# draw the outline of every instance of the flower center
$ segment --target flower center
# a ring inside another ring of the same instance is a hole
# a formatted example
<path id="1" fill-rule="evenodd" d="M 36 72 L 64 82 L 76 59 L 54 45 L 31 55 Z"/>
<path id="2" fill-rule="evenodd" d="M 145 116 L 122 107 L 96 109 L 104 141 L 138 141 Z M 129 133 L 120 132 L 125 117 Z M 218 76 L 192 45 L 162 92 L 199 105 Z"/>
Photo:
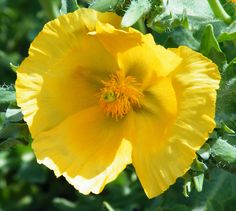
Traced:
<path id="1" fill-rule="evenodd" d="M 107 81 L 102 81 L 104 87 L 100 89 L 99 93 L 100 97 L 99 102 L 101 106 L 106 114 L 111 116 L 117 120 L 123 118 L 131 109 L 136 107 L 137 108 L 141 107 L 139 100 L 143 95 L 141 91 L 138 90 L 138 87 L 141 85 L 135 81 L 137 80 L 134 77 L 130 76 L 125 77 L 125 76 L 122 72 L 118 71 L 117 72 L 111 75 L 109 80 Z"/>

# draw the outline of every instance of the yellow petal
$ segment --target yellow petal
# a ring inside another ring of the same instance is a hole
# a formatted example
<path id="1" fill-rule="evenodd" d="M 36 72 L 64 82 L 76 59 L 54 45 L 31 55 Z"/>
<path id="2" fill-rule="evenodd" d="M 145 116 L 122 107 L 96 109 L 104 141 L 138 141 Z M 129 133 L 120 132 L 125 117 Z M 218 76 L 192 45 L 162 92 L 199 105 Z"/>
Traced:
<path id="1" fill-rule="evenodd" d="M 181 61 L 181 58 L 177 55 L 166 49 L 160 46 L 156 46 L 155 42 L 150 34 L 144 35 L 137 31 L 133 29 L 122 30 L 118 30 L 111 26 L 110 25 L 98 23 L 96 29 L 96 35 L 100 40 L 104 46 L 118 61 L 121 70 L 125 71 L 127 75 L 132 75 L 139 81 L 143 83 L 147 82 L 148 84 L 155 74 L 157 77 L 166 76 L 177 67 Z"/>
<path id="2" fill-rule="evenodd" d="M 216 65 L 211 62 L 210 60 L 186 47 L 181 47 L 171 50 L 183 58 L 182 62 L 176 70 L 169 75 L 172 81 L 173 87 L 175 91 L 178 107 L 176 118 L 172 123 L 164 120 L 162 124 L 150 115 L 143 113 L 133 115 L 133 124 L 136 132 L 134 137 L 132 161 L 138 176 L 146 193 L 149 198 L 155 197 L 164 191 L 189 169 L 192 162 L 196 155 L 195 153 L 203 144 L 207 139 L 210 133 L 214 129 L 215 125 L 214 119 L 216 98 L 216 90 L 219 86 L 220 76 Z M 168 96 L 165 98 L 158 98 L 168 101 Z M 167 91 L 166 95 L 169 95 L 171 101 L 171 96 Z"/>
<path id="3" fill-rule="evenodd" d="M 121 17 L 111 13 L 100 14 L 93 10 L 86 9 L 82 9 L 73 13 L 62 16 L 46 24 L 43 29 L 31 44 L 29 51 L 29 56 L 22 63 L 17 71 L 16 92 L 18 105 L 22 108 L 25 120 L 28 124 L 31 132 L 33 136 L 41 131 L 47 130 L 55 126 L 65 119 L 67 116 L 93 105 L 98 101 L 96 95 L 100 88 L 102 79 L 107 79 L 112 72 L 117 71 L 118 67 L 117 61 L 110 55 L 97 38 L 88 34 L 88 30 L 94 30 L 97 21 L 109 21 L 117 25 Z"/>
<path id="4" fill-rule="evenodd" d="M 186 47 L 182 46 L 177 49 L 173 50 L 175 52 L 183 58 L 184 58 L 182 63 L 176 70 L 172 75 L 173 81 L 173 85 L 176 91 L 178 97 L 179 107 L 179 115 L 171 131 L 173 139 L 180 139 L 183 137 L 185 137 L 187 141 L 186 143 L 190 144 L 196 150 L 200 148 L 200 147 L 208 137 L 209 132 L 212 132 L 215 126 L 214 116 L 215 116 L 216 95 L 216 91 L 219 87 L 220 75 L 217 67 L 212 61 L 205 57 L 201 54 L 194 51 Z"/>
<path id="5" fill-rule="evenodd" d="M 100 107 L 95 106 L 71 116 L 59 125 L 51 130 L 41 133 L 35 137 L 32 146 L 37 157 L 39 163 L 42 163 L 54 171 L 57 176 L 63 175 L 68 181 L 70 183 L 83 194 L 89 194 L 90 192 L 97 193 L 101 192 L 105 185 L 116 178 L 121 171 L 125 168 L 127 164 L 131 163 L 131 145 L 127 140 L 123 139 L 124 135 L 123 132 L 124 124 L 120 122 L 119 123 L 104 116 Z"/>
<path id="6" fill-rule="evenodd" d="M 144 90 L 143 95 L 144 93 L 144 98 L 143 98 L 141 103 L 143 107 L 143 110 L 150 113 L 156 116 L 152 118 L 159 118 L 159 121 L 169 121 L 174 118 L 176 117 L 177 111 L 177 101 L 174 88 L 173 87 L 171 78 L 167 77 L 163 77 L 165 78 L 160 78 L 153 84 L 149 87 Z"/>

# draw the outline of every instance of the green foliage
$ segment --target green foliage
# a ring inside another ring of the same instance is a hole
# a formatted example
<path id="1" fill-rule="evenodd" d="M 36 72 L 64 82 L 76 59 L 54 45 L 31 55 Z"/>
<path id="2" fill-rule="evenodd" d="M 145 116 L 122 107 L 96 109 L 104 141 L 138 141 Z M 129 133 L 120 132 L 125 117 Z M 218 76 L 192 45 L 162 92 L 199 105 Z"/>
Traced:
<path id="1" fill-rule="evenodd" d="M 195 0 L 144 0 L 97 0 L 91 1 L 61 0 L 42 0 L 30 2 L 26 0 L 9 1 L 3 0 L 0 3 L 0 44 L 1 48 L 0 53 L 0 210 L 57 210 L 65 211 L 70 210 L 105 210 L 110 211 L 124 210 L 165 211 L 174 210 L 178 211 L 200 210 L 213 211 L 234 210 L 236 202 L 236 150 L 235 146 L 236 134 L 236 22 L 235 4 L 225 0 Z M 30 147 L 31 138 L 26 124 L 22 118 L 22 114 L 15 101 L 14 81 L 16 77 L 15 71 L 18 65 L 27 55 L 27 50 L 31 41 L 40 30 L 45 22 L 58 16 L 78 9 L 78 5 L 81 7 L 85 5 L 100 11 L 113 11 L 123 16 L 122 23 L 123 27 L 134 25 L 135 28 L 145 33 L 152 33 L 157 43 L 169 47 L 176 47 L 180 45 L 185 45 L 204 54 L 218 65 L 222 76 L 220 87 L 218 91 L 216 118 L 217 126 L 208 140 L 197 153 L 197 157 L 194 161 L 189 171 L 168 190 L 160 196 L 151 200 L 147 199 L 131 165 L 120 175 L 118 179 L 107 186 L 101 195 L 82 196 L 62 178 L 56 179 L 52 172 L 43 166 L 37 163 Z"/>
<path id="2" fill-rule="evenodd" d="M 170 190 L 163 194 L 164 201 L 161 203 L 161 210 L 178 210 L 180 211 L 185 210 L 190 211 L 190 210 L 213 211 L 234 210 L 234 206 L 236 194 L 236 184 L 235 175 L 226 172 L 218 169 L 212 169 L 210 173 L 210 178 L 204 182 L 204 186 L 203 191 L 199 193 L 195 191 L 191 193 L 190 197 L 186 199 L 178 194 L 174 189 L 176 186 L 172 187 Z"/>
<path id="3" fill-rule="evenodd" d="M 139 0 L 135 1 L 131 1 L 131 5 L 130 3 L 129 7 L 125 13 L 125 14 L 122 19 L 121 25 L 123 26 L 121 27 L 128 27 L 133 25 L 134 24 L 141 18 L 149 12 L 150 12 L 151 8 L 151 4 L 149 0 Z"/>
<path id="4" fill-rule="evenodd" d="M 214 159 L 214 160 L 218 161 L 223 162 L 229 165 L 229 164 L 234 165 L 236 164 L 236 147 L 232 145 L 225 140 L 221 139 L 223 138 L 218 138 L 217 140 L 213 140 L 209 141 L 209 143 L 211 147 L 211 154 Z"/>
<path id="5" fill-rule="evenodd" d="M 213 12 L 210 7 L 207 0 L 197 1 L 199 0 L 194 0 L 190 1 L 186 0 L 172 0 L 170 1 L 163 1 L 164 3 L 163 10 L 161 14 L 152 19 L 149 23 L 150 27 L 151 27 L 159 32 L 165 31 L 166 29 L 176 27 L 180 25 L 186 27 L 187 27 L 192 30 L 196 30 L 205 25 L 214 21 L 215 17 Z"/>
<path id="6" fill-rule="evenodd" d="M 46 14 L 48 19 L 50 20 L 55 18 L 59 15 L 58 6 L 58 1 L 56 0 L 39 0 L 40 5 L 41 5 L 44 10 Z"/>
<path id="7" fill-rule="evenodd" d="M 216 39 L 214 35 L 213 26 L 210 24 L 208 24 L 204 30 L 201 41 L 201 45 L 200 48 L 202 53 L 207 56 L 209 55 L 211 50 L 212 50 L 212 48 L 219 52 L 222 52 L 220 48 L 219 44 Z"/>
<path id="8" fill-rule="evenodd" d="M 78 9 L 79 9 L 79 7 L 76 0 L 62 0 L 61 2 L 61 6 L 60 13 L 62 14 L 66 14 L 70 12 L 72 12 Z"/>
<path id="9" fill-rule="evenodd" d="M 101 0 L 103 1 L 99 0 L 95 0 L 90 4 L 90 8 L 95 9 L 98 11 L 104 12 L 107 11 L 116 11 L 118 7 L 123 7 L 123 5 L 125 2 L 125 0 Z"/>
<path id="10" fill-rule="evenodd" d="M 10 103 L 14 103 L 15 101 L 15 92 L 13 90 L 9 90 L 9 88 L 2 88 L 4 87 L 0 88 L 0 103 L 1 109 Z"/>
<path id="11" fill-rule="evenodd" d="M 43 24 L 49 19 L 48 14 L 46 10 L 41 10 L 40 5 L 38 1 L 31 1 L 30 3 L 26 0 L 19 0 L 15 1 L 1 0 L 0 5 L 1 10 L 0 11 L 0 86 L 6 83 L 7 85 L 13 84 L 16 77 L 15 73 L 11 69 L 9 64 L 11 63 L 17 66 L 21 62 L 23 58 L 27 56 L 27 53 L 30 43 L 38 33 L 41 29 Z M 55 0 L 49 1 L 54 2 L 60 3 Z"/>
<path id="12" fill-rule="evenodd" d="M 8 88 L 1 88 L 0 91 L 0 145 L 0 151 L 9 149 L 9 148 L 13 147 L 18 144 L 26 144 L 30 141 L 30 136 L 28 128 L 24 121 L 22 120 L 23 116 L 20 109 L 16 106 L 15 97 L 15 92 L 12 90 Z"/>
<path id="13" fill-rule="evenodd" d="M 219 0 L 208 0 L 208 2 L 212 10 L 216 17 L 222 20 L 227 23 L 229 23 L 233 20 L 232 19 L 227 13 L 224 9 Z"/>
<path id="14" fill-rule="evenodd" d="M 222 30 L 221 34 L 220 35 L 217 39 L 218 39 L 218 42 L 222 42 L 228 40 L 236 40 L 236 20 L 232 22 L 229 26 Z"/>
<path id="15" fill-rule="evenodd" d="M 209 58 L 220 67 L 222 68 L 225 64 L 226 63 L 226 59 L 224 54 L 221 49 L 219 44 L 216 39 L 214 34 L 213 27 L 211 24 L 208 24 L 203 31 L 201 41 L 200 49 L 203 54 Z"/>

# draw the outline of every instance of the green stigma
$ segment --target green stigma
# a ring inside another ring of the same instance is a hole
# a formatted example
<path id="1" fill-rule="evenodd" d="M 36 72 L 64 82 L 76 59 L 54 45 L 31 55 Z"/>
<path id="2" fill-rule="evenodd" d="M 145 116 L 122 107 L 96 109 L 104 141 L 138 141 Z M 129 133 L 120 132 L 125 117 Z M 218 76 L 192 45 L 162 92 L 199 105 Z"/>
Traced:
<path id="1" fill-rule="evenodd" d="M 103 93 L 102 97 L 104 100 L 104 101 L 108 102 L 112 102 L 116 100 L 116 96 L 114 92 L 112 91 L 107 91 Z"/>

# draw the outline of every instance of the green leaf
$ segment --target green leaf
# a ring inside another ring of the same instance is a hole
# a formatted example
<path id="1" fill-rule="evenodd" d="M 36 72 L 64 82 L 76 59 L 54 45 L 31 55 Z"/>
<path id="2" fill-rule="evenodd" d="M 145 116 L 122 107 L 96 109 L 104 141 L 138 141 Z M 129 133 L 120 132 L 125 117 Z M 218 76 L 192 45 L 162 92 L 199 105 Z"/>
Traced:
<path id="1" fill-rule="evenodd" d="M 20 65 L 15 65 L 12 63 L 10 63 L 10 66 L 13 71 L 16 72 L 19 66 Z"/>
<path id="2" fill-rule="evenodd" d="M 64 198 L 55 197 L 53 200 L 53 204 L 57 209 L 57 210 L 61 211 L 59 210 L 64 211 L 75 211 L 79 209 L 77 208 L 75 203 Z"/>
<path id="3" fill-rule="evenodd" d="M 16 98 L 15 95 L 15 91 L 12 91 L 4 88 L 0 88 L 0 105 L 3 104 L 5 104 L 14 103 Z"/>
<path id="4" fill-rule="evenodd" d="M 61 6 L 60 13 L 62 14 L 66 14 L 72 12 L 73 12 L 78 9 L 79 9 L 79 7 L 77 3 L 77 0 L 61 0 Z"/>
<path id="5" fill-rule="evenodd" d="M 200 48 L 202 53 L 209 58 L 215 63 L 222 69 L 226 63 L 226 58 L 220 47 L 218 42 L 214 35 L 213 26 L 210 24 L 208 24 L 205 28 L 202 35 Z"/>
<path id="6" fill-rule="evenodd" d="M 219 35 L 217 39 L 219 41 L 217 42 L 222 42 L 228 40 L 236 40 L 236 19 L 235 21 L 231 23 L 228 27 L 222 30 L 220 35 Z"/>
<path id="7" fill-rule="evenodd" d="M 218 90 L 217 98 L 216 117 L 217 122 L 221 125 L 223 120 L 226 125 L 234 130 L 235 129 L 236 129 L 234 125 L 232 125 L 232 122 L 236 121 L 236 109 L 235 111 L 236 105 L 236 97 L 235 99 L 236 93 L 236 58 L 235 58 L 227 66 L 222 74 L 222 78 L 220 88 L 220 90 Z"/>
<path id="8" fill-rule="evenodd" d="M 210 22 L 214 22 L 215 20 L 215 16 L 210 7 L 207 0 L 190 0 L 192 1 L 186 0 L 172 0 L 170 1 L 164 0 L 163 8 L 163 12 L 160 14 L 157 13 L 155 18 L 152 19 L 150 23 L 155 29 L 155 24 L 160 24 L 164 22 L 169 19 L 169 24 L 170 28 L 175 19 L 178 20 L 186 20 L 184 21 L 179 21 L 179 22 L 182 26 L 186 25 L 186 21 L 188 21 L 187 27 L 188 25 L 190 29 L 198 29 L 202 26 L 205 25 Z"/>
<path id="9" fill-rule="evenodd" d="M 222 127 L 227 133 L 231 134 L 235 134 L 235 131 L 230 128 L 229 129 L 229 125 L 228 127 L 223 121 L 222 123 Z"/>
<path id="10" fill-rule="evenodd" d="M 31 160 L 27 162 L 26 161 L 22 163 L 22 164 L 19 170 L 16 175 L 19 180 L 22 180 L 31 183 L 37 183 L 41 184 L 44 183 L 47 178 L 47 173 L 45 167 L 41 166 L 43 165 L 38 165 L 35 160 Z"/>
<path id="11" fill-rule="evenodd" d="M 123 27 L 127 27 L 131 26 L 136 23 L 139 19 L 148 13 L 151 9 L 151 4 L 149 0 L 132 0 L 130 5 L 128 9 L 125 13 L 122 19 L 121 26 Z"/>
<path id="12" fill-rule="evenodd" d="M 108 202 L 104 201 L 103 204 L 104 207 L 106 211 L 115 211 L 114 207 L 113 209 L 112 207 Z"/>
<path id="13" fill-rule="evenodd" d="M 171 31 L 173 29 L 177 27 L 182 26 L 185 28 L 189 28 L 189 24 L 186 12 L 186 10 L 184 10 L 181 16 L 177 16 L 171 12 L 165 12 L 161 13 L 161 12 L 157 10 L 159 12 L 155 13 L 152 11 L 151 10 L 151 14 L 147 22 L 148 22 L 148 26 L 152 28 L 154 30 L 160 33 Z M 154 13 L 155 15 L 152 14 Z"/>
<path id="14" fill-rule="evenodd" d="M 223 74 L 223 75 L 225 82 L 228 82 L 223 84 L 227 86 L 227 83 L 234 78 L 236 78 L 236 56 L 228 65 L 224 73 Z"/>
<path id="15" fill-rule="evenodd" d="M 188 209 L 190 208 L 185 205 L 179 204 L 177 205 L 176 205 L 170 210 L 175 211 L 191 211 Z"/>
<path id="16" fill-rule="evenodd" d="M 199 192 L 201 192 L 203 187 L 204 177 L 204 173 L 202 172 L 195 172 L 193 176 L 193 180 L 195 189 Z"/>
<path id="17" fill-rule="evenodd" d="M 183 178 L 184 178 L 183 193 L 183 194 L 185 197 L 189 197 L 189 194 L 192 190 L 192 178 L 189 173 L 186 173 Z"/>
<path id="18" fill-rule="evenodd" d="M 219 162 L 223 162 L 226 164 L 236 164 L 236 147 L 230 144 L 225 140 L 221 139 L 223 138 L 218 138 L 217 140 L 213 140 L 209 141 L 209 143 L 211 147 L 211 155 L 213 158 L 215 160 Z"/>
<path id="19" fill-rule="evenodd" d="M 6 117 L 5 116 L 5 112 L 0 112 L 0 131 L 3 127 L 5 122 Z"/>
<path id="20" fill-rule="evenodd" d="M 210 170 L 210 179 L 204 179 L 204 183 L 202 192 L 192 191 L 188 198 L 182 197 L 179 193 L 180 184 L 177 183 L 164 193 L 161 198 L 163 200 L 158 204 L 162 209 L 159 210 L 170 210 L 177 205 L 183 205 L 187 206 L 189 211 L 191 210 L 208 211 L 225 210 L 234 210 L 236 201 L 236 176 L 223 170 L 218 168 L 215 168 Z M 189 185 L 191 180 L 191 177 L 189 177 Z"/>
<path id="21" fill-rule="evenodd" d="M 185 9 L 189 17 L 195 18 L 199 20 L 204 20 L 208 18 L 214 19 L 213 18 L 215 17 L 211 9 L 207 0 L 200 0 L 202 1 L 194 0 L 190 0 L 192 1 L 186 0 L 173 0 L 169 1 L 163 1 L 166 2 L 166 10 L 176 14 L 182 14 L 182 13 Z"/>
<path id="22" fill-rule="evenodd" d="M 211 150 L 209 145 L 210 144 L 206 143 L 197 151 L 198 156 L 199 154 L 201 158 L 205 160 L 208 160 L 210 156 L 210 151 L 211 153 L 210 149 Z"/>
<path id="23" fill-rule="evenodd" d="M 27 126 L 26 123 L 10 123 L 12 124 L 8 124 L 0 130 L 0 139 L 9 139 L 7 138 L 20 139 L 27 140 L 29 137 L 29 131 Z"/>
<path id="24" fill-rule="evenodd" d="M 199 50 L 200 44 L 195 38 L 190 30 L 186 29 L 182 27 L 178 27 L 170 34 L 170 38 L 178 45 L 184 45 L 189 47 L 195 50 Z"/>
<path id="25" fill-rule="evenodd" d="M 190 198 L 188 203 L 191 204 L 192 209 L 190 210 L 199 210 L 206 211 L 204 210 L 210 211 L 221 210 L 220 207 L 225 207 L 225 206 L 231 198 L 235 198 L 236 196 L 236 178 L 235 176 L 224 171 L 222 170 L 216 169 L 211 171 L 211 177 L 209 181 L 205 180 L 204 187 L 203 191 L 200 193 L 193 193 Z M 235 204 L 235 199 L 234 201 Z"/>
<path id="26" fill-rule="evenodd" d="M 9 139 L 4 140 L 6 141 L 0 142 L 0 151 L 3 150 L 8 150 L 8 149 L 13 147 L 19 144 L 23 144 L 23 142 L 19 140 L 12 138 L 7 138 Z"/>
<path id="27" fill-rule="evenodd" d="M 201 172 L 205 172 L 208 168 L 205 164 L 197 159 L 195 159 L 192 164 L 191 167 L 192 170 L 195 171 Z"/>
<path id="28" fill-rule="evenodd" d="M 109 11 L 114 11 L 116 10 L 118 6 L 122 5 L 125 1 L 126 0 L 95 0 L 90 4 L 89 8 L 91 8 L 102 12 Z"/>
<path id="29" fill-rule="evenodd" d="M 20 108 L 19 108 L 15 106 L 9 106 L 6 111 L 5 115 L 6 119 L 6 121 L 11 122 L 17 122 L 22 120 L 23 116 Z"/>
<path id="30" fill-rule="evenodd" d="M 200 47 L 201 51 L 204 55 L 209 56 L 210 52 L 212 48 L 216 49 L 218 52 L 222 52 L 220 48 L 219 44 L 216 39 L 214 35 L 213 26 L 210 24 L 208 24 L 204 30 L 201 41 L 201 45 Z"/>

